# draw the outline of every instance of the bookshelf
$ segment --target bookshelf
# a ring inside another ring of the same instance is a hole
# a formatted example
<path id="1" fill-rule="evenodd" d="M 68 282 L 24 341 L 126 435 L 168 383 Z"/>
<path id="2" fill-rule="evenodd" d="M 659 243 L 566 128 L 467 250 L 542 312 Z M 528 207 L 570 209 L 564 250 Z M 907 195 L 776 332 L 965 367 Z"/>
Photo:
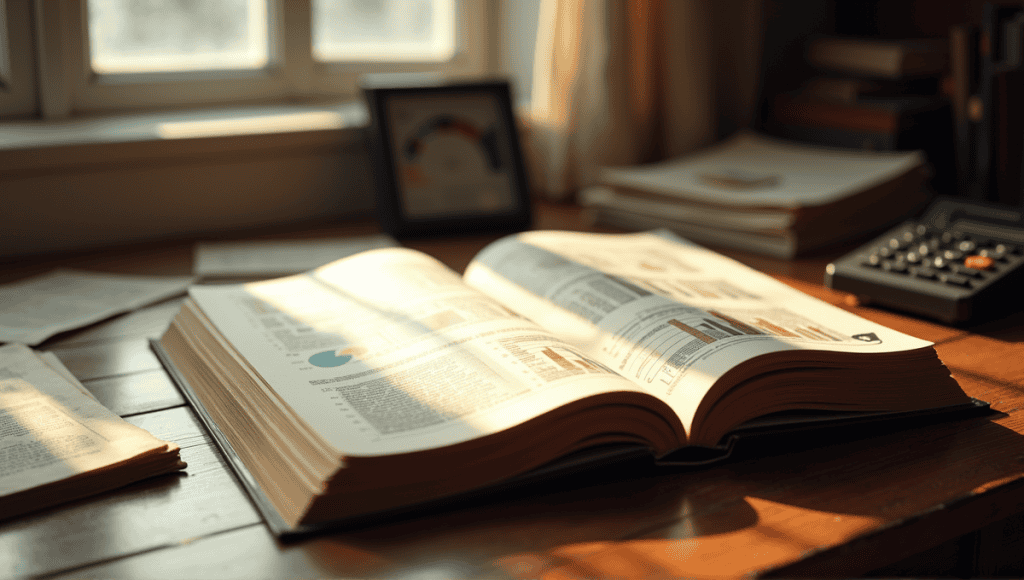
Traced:
<path id="1" fill-rule="evenodd" d="M 1024 151 L 1024 113 L 1009 104 L 1019 97 L 1014 87 L 1024 85 L 1024 57 L 1012 66 L 1012 47 L 1024 45 L 1024 15 L 1014 29 L 1006 23 L 1024 13 L 1024 2 L 958 2 L 953 0 L 886 2 L 875 0 L 859 2 L 826 1 L 810 6 L 777 0 L 765 0 L 763 47 L 758 111 L 753 116 L 753 128 L 770 134 L 822 145 L 876 149 L 924 149 L 935 171 L 930 185 L 936 193 L 1020 206 L 1023 183 L 1021 168 Z M 906 72 L 890 77 L 848 69 L 810 64 L 810 47 L 820 38 L 854 39 L 865 44 L 901 43 L 910 39 L 932 43 L 949 54 L 943 69 L 922 73 Z M 840 89 L 827 94 L 819 92 L 822 85 Z M 959 33 L 961 44 L 949 42 Z M 995 18 L 990 5 L 999 7 Z"/>

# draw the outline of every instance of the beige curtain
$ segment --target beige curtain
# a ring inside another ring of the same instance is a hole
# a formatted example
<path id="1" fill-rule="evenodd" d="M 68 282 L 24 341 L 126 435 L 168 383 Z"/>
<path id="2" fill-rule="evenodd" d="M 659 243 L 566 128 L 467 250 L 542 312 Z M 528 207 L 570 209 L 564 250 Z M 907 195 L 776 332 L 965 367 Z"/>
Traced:
<path id="1" fill-rule="evenodd" d="M 534 65 L 533 91 L 524 144 L 535 191 L 551 199 L 570 200 L 578 189 L 593 182 L 599 166 L 635 164 L 673 157 L 705 146 L 744 124 L 752 112 L 759 59 L 762 0 L 542 0 Z"/>

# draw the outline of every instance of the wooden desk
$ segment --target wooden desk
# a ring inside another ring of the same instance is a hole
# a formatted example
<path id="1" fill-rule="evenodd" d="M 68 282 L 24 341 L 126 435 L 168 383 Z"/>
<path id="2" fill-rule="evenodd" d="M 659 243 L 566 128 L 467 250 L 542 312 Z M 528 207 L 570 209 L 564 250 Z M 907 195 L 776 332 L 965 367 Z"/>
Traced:
<path id="1" fill-rule="evenodd" d="M 964 331 L 873 309 L 846 305 L 845 296 L 820 286 L 826 258 L 789 262 L 732 254 L 801 290 L 866 317 L 937 343 L 938 352 L 970 395 L 989 401 L 1000 414 L 857 439 L 799 441 L 794 451 L 775 450 L 705 469 L 660 473 L 640 467 L 595 474 L 467 505 L 454 504 L 440 513 L 285 545 L 277 544 L 149 349 L 145 339 L 159 336 L 180 303 L 174 300 L 53 338 L 39 348 L 55 352 L 105 405 L 160 437 L 180 443 L 188 474 L 163 477 L 0 524 L 0 577 L 39 575 L 63 577 L 318 577 L 573 578 L 759 576 L 843 576 L 868 574 L 989 575 L 1024 574 L 1024 441 L 1024 315 Z M 3 283 L 62 264 L 118 273 L 181 274 L 191 271 L 191 244 L 179 242 L 7 263 L 0 270 Z M 409 243 L 460 270 L 491 236 Z M 545 205 L 538 210 L 539 228 L 587 229 L 577 208 Z M 303 230 L 302 235 L 366 234 L 374 229 L 369 223 Z"/>

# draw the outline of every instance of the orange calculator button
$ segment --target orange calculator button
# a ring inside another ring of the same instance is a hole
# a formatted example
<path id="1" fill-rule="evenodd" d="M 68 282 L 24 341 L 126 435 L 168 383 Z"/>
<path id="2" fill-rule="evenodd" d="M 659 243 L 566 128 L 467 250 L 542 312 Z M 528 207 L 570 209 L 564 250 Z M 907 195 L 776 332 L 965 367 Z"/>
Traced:
<path id="1" fill-rule="evenodd" d="M 976 255 L 971 255 L 965 259 L 964 263 L 965 267 L 981 270 L 989 269 L 993 267 L 995 262 L 991 257 Z"/>

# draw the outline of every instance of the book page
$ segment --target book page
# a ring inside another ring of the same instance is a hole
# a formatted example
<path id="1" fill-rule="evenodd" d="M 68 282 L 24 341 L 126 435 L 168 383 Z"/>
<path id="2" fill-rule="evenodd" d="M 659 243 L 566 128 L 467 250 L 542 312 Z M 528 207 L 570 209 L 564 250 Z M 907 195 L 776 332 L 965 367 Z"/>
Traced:
<path id="1" fill-rule="evenodd" d="M 8 345 L 0 348 L 0 496 L 4 496 L 107 467 L 146 453 L 177 453 L 177 446 L 156 438 L 144 430 L 128 423 L 85 394 L 58 374 L 36 353 L 23 345 Z"/>
<path id="2" fill-rule="evenodd" d="M 385 249 L 364 253 L 299 276 L 235 286 L 195 286 L 189 291 L 194 301 L 225 338 L 290 408 L 344 455 L 389 454 L 440 447 L 499 431 L 575 400 L 601 392 L 641 390 L 575 348 L 465 284 L 457 274 L 427 255 L 405 249 Z"/>
<path id="3" fill-rule="evenodd" d="M 369 236 L 327 239 L 323 238 L 304 240 L 218 242 L 202 242 L 195 245 L 193 271 L 197 276 L 276 276 L 300 273 L 366 250 L 399 246 L 398 242 L 388 235 L 381 234 Z"/>
<path id="4" fill-rule="evenodd" d="M 479 254 L 466 271 L 466 281 L 578 347 L 597 361 L 662 398 L 678 413 L 689 433 L 696 406 L 719 377 L 742 362 L 762 354 L 787 350 L 816 350 L 858 352 L 890 352 L 925 348 L 931 344 L 863 319 L 808 296 L 735 261 L 666 233 L 609 235 L 566 232 L 529 232 L 495 242 Z"/>
<path id="5" fill-rule="evenodd" d="M 57 333 L 81 327 L 182 293 L 195 278 L 189 277 L 158 277 L 106 274 L 63 269 L 0 287 L 0 341 L 36 345 Z"/>

